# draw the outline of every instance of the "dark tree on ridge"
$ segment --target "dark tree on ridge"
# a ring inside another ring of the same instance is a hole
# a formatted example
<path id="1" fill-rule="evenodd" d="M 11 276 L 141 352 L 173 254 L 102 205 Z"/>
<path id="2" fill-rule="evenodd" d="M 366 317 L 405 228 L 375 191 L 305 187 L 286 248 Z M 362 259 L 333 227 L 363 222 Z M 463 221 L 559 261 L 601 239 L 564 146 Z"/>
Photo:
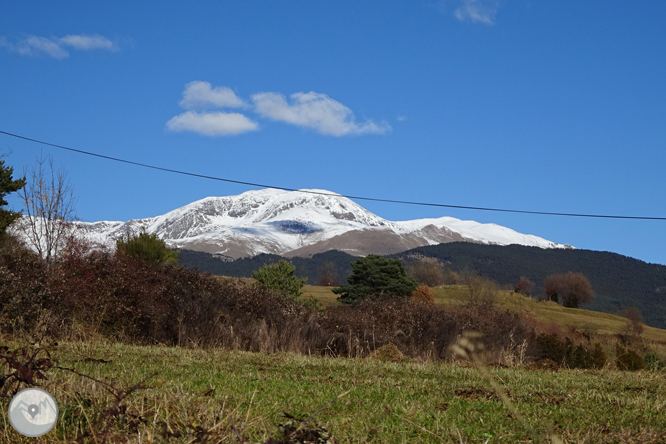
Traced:
<path id="1" fill-rule="evenodd" d="M 333 289 L 333 293 L 339 295 L 338 300 L 347 304 L 357 304 L 367 299 L 400 298 L 408 298 L 418 285 L 418 282 L 407 274 L 400 260 L 384 258 L 377 255 L 369 255 L 351 263 L 352 273 L 347 279 L 349 284 Z"/>

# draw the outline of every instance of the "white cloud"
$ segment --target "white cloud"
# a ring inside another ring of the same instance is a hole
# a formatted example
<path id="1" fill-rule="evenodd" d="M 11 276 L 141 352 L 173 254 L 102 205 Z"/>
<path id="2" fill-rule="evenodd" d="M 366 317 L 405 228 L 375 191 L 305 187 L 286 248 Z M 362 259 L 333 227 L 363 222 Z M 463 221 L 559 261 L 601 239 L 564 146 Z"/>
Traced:
<path id="1" fill-rule="evenodd" d="M 488 25 L 493 25 L 495 22 L 496 15 L 500 7 L 500 0 L 442 0 L 440 3 L 440 10 L 444 11 L 445 4 L 453 2 L 457 3 L 458 7 L 454 10 L 453 14 L 459 21 L 466 21 L 474 23 L 480 23 Z"/>
<path id="2" fill-rule="evenodd" d="M 187 111 L 169 120 L 166 125 L 169 130 L 178 132 L 183 131 L 189 131 L 211 136 L 219 136 L 234 135 L 256 130 L 258 129 L 258 124 L 242 114 L 236 113 L 213 112 L 209 113 L 199 113 L 192 111 Z"/>
<path id="3" fill-rule="evenodd" d="M 62 45 L 67 45 L 79 50 L 84 50 L 103 49 L 111 51 L 117 50 L 117 46 L 110 40 L 100 35 L 95 34 L 93 35 L 70 35 L 60 38 L 59 41 Z"/>
<path id="4" fill-rule="evenodd" d="M 22 55 L 36 56 L 42 54 L 58 59 L 63 59 L 69 57 L 69 53 L 56 43 L 46 38 L 34 36 L 30 36 L 17 44 L 17 51 Z"/>
<path id="5" fill-rule="evenodd" d="M 191 109 L 213 107 L 217 108 L 228 107 L 247 107 L 248 105 L 241 99 L 229 88 L 223 86 L 212 88 L 210 83 L 203 81 L 194 81 L 187 84 L 183 93 L 183 99 L 179 104 L 186 109 Z"/>
<path id="6" fill-rule="evenodd" d="M 336 136 L 370 134 L 384 134 L 392 129 L 386 122 L 377 124 L 369 120 L 360 124 L 356 123 L 353 112 L 347 107 L 324 94 L 312 92 L 306 93 L 301 92 L 290 95 L 292 103 L 288 103 L 284 95 L 271 92 L 253 94 L 252 99 L 255 105 L 255 112 L 267 118 L 288 123 L 299 126 L 312 128 L 322 134 Z"/>
<path id="7" fill-rule="evenodd" d="M 117 50 L 117 46 L 107 38 L 94 34 L 96 35 L 70 35 L 60 38 L 48 38 L 36 36 L 29 36 L 23 39 L 13 43 L 4 37 L 0 37 L 0 47 L 4 47 L 13 52 L 26 56 L 38 56 L 42 55 L 61 60 L 69 57 L 69 53 L 66 47 L 70 47 L 77 50 L 90 50 L 101 49 L 113 51 Z"/>

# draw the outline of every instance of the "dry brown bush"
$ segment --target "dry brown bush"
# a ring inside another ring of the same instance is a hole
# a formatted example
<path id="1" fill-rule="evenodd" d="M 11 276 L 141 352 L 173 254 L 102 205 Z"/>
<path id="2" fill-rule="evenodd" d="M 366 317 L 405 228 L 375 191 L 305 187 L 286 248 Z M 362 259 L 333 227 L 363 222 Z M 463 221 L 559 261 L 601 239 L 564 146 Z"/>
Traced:
<path id="1" fill-rule="evenodd" d="M 589 280 L 581 273 L 568 272 L 567 274 L 563 275 L 554 274 L 547 277 L 544 283 L 546 296 L 546 299 L 554 301 L 566 307 L 573 308 L 577 308 L 581 304 L 592 302 L 594 299 L 594 294 Z"/>
<path id="2" fill-rule="evenodd" d="M 389 302 L 372 302 L 356 307 L 331 307 L 322 314 L 320 322 L 323 328 L 327 330 L 327 353 L 336 356 L 362 357 L 377 349 L 390 343 L 398 347 L 403 354 L 413 358 L 444 360 L 450 358 L 449 347 L 463 331 L 476 331 L 482 334 L 484 345 L 491 355 L 490 359 L 506 358 L 512 353 L 528 356 L 531 352 L 529 345 L 532 327 L 518 316 L 497 309 L 491 305 L 445 306 L 435 306 L 407 301 L 391 301 Z"/>
<path id="3" fill-rule="evenodd" d="M 433 305 L 435 304 L 434 297 L 433 293 L 429 286 L 425 285 L 426 284 L 421 284 L 414 290 L 411 296 L 412 301 L 424 303 L 428 304 Z"/>
<path id="4" fill-rule="evenodd" d="M 521 294 L 528 297 L 531 296 L 531 293 L 535 286 L 535 284 L 528 278 L 522 275 L 518 280 L 515 285 L 514 292 Z"/>
<path id="5" fill-rule="evenodd" d="M 31 331 L 38 319 L 48 297 L 47 270 L 43 260 L 14 237 L 8 234 L 3 237 L 0 248 L 0 330 L 5 333 L 15 334 L 21 331 Z"/>

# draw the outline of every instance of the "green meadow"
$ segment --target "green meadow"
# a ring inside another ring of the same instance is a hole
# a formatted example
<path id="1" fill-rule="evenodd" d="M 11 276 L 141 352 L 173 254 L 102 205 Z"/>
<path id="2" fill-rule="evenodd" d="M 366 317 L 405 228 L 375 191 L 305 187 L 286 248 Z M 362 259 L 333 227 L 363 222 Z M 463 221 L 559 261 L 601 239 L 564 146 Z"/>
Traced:
<path id="1" fill-rule="evenodd" d="M 569 443 L 663 442 L 666 438 L 666 372 L 623 372 L 611 370 L 568 370 L 550 371 L 530 370 L 525 367 L 507 368 L 480 367 L 463 361 L 443 364 L 405 360 L 332 358 L 285 354 L 273 354 L 151 346 L 133 346 L 101 341 L 65 343 L 56 346 L 60 366 L 71 368 L 124 390 L 147 378 L 144 389 L 133 390 L 124 400 L 125 410 L 110 421 L 106 442 L 156 443 L 233 442 L 265 442 L 280 435 L 280 426 L 291 420 L 296 426 L 323 407 L 304 427 L 320 435 L 330 434 L 332 442 L 404 443 L 565 442 Z M 116 398 L 99 382 L 62 370 L 52 370 L 44 387 L 59 401 L 60 417 L 56 429 L 39 439 L 23 438 L 12 430 L 3 414 L 2 442 L 30 443 L 102 442 L 102 438 L 84 437 L 86 429 L 106 430 L 106 421 L 95 423 Z M 492 383 L 500 387 L 508 399 L 503 401 Z M 272 442 L 307 442 L 282 440 Z"/>
<path id="2" fill-rule="evenodd" d="M 536 301 L 506 290 L 495 294 L 495 305 L 501 311 L 515 312 L 542 331 L 563 334 L 588 347 L 599 341 L 608 357 L 605 367 L 592 370 L 560 368 L 531 361 L 516 349 L 504 366 L 495 364 L 464 331 L 456 342 L 458 353 L 434 362 L 427 357 L 407 358 L 391 342 L 362 357 L 327 356 L 323 353 L 251 352 L 243 343 L 233 347 L 201 347 L 192 342 L 183 347 L 114 341 L 91 328 L 81 328 L 78 340 L 70 336 L 55 346 L 4 336 L 1 344 L 19 352 L 14 357 L 23 363 L 40 362 L 46 379 L 34 381 L 56 397 L 60 409 L 56 428 L 41 438 L 25 438 L 15 432 L 3 414 L 0 442 L 15 443 L 342 443 L 666 443 L 666 370 L 617 371 L 614 346 L 621 338 L 642 356 L 652 352 L 662 361 L 666 355 L 666 331 L 648 327 L 638 336 L 628 336 L 626 318 Z M 462 286 L 440 286 L 432 289 L 436 305 L 462 305 L 469 299 L 469 289 Z M 323 307 L 333 307 L 339 304 L 329 287 L 304 286 L 303 299 L 316 298 Z M 12 373 L 11 361 L 5 358 L 3 374 Z M 2 409 L 7 412 L 9 399 L 2 398 Z M 49 369 L 39 358 L 47 358 L 50 352 Z"/>

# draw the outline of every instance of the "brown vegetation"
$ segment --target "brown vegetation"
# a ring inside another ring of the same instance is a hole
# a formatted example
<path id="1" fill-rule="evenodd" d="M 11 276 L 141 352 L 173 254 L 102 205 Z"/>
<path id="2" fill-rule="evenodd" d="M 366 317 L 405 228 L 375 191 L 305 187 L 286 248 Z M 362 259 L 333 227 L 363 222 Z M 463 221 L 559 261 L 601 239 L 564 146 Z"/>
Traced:
<path id="1" fill-rule="evenodd" d="M 544 282 L 545 292 L 547 300 L 551 300 L 569 308 L 578 308 L 580 304 L 588 303 L 594 301 L 594 294 L 589 280 L 581 273 L 568 272 L 564 275 L 557 274 L 549 275 Z"/>
<path id="2" fill-rule="evenodd" d="M 335 287 L 340 285 L 339 279 L 337 277 L 334 264 L 331 262 L 324 262 L 321 266 L 319 270 L 319 276 L 316 282 L 316 285 L 320 286 Z"/>
<path id="3" fill-rule="evenodd" d="M 500 292 L 500 287 L 494 282 L 473 272 L 467 271 L 461 273 L 461 278 L 469 292 L 467 303 L 473 305 L 494 305 Z"/>
<path id="4" fill-rule="evenodd" d="M 444 284 L 444 277 L 443 268 L 441 262 L 434 258 L 423 257 L 408 267 L 407 274 L 414 278 L 421 284 L 432 287 Z"/>
<path id="5" fill-rule="evenodd" d="M 626 337 L 625 342 L 632 340 L 636 340 L 642 334 L 644 330 L 644 326 L 642 324 L 643 320 L 642 315 L 639 310 L 635 307 L 631 307 L 625 311 L 625 316 L 627 320 L 627 324 L 623 333 Z"/>
<path id="6" fill-rule="evenodd" d="M 535 286 L 535 285 L 531 280 L 524 276 L 521 276 L 515 285 L 514 292 L 528 297 L 531 296 L 531 293 Z"/>
<path id="7" fill-rule="evenodd" d="M 433 293 L 429 286 L 424 284 L 420 284 L 412 293 L 411 298 L 412 301 L 424 303 L 431 305 L 435 305 L 434 297 Z"/>

